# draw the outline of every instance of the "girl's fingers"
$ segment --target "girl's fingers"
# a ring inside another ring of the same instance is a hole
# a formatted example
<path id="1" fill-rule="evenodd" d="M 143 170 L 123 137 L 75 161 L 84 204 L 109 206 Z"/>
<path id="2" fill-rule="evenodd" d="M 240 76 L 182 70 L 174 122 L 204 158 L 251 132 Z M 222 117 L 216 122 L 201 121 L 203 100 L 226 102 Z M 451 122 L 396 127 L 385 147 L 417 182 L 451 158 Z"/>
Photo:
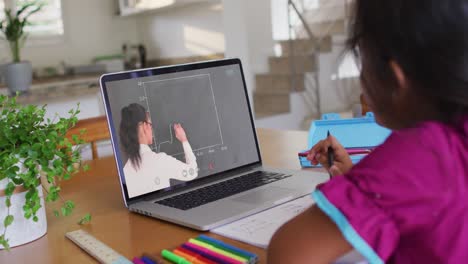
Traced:
<path id="1" fill-rule="evenodd" d="M 332 135 L 330 135 L 327 139 L 327 140 L 329 144 L 333 149 L 337 151 L 337 150 L 341 150 L 342 148 L 344 151 L 344 148 L 336 138 Z"/>
<path id="2" fill-rule="evenodd" d="M 329 170 L 329 171 L 332 176 L 336 176 L 344 174 L 343 173 L 340 168 L 336 165 L 333 165 Z"/>
<path id="3" fill-rule="evenodd" d="M 306 158 L 312 163 L 310 164 L 316 165 L 320 163 L 323 167 L 330 171 L 328 160 L 328 150 L 331 146 L 334 152 L 334 165 L 337 165 L 337 168 L 333 169 L 336 174 L 340 174 L 348 169 L 344 167 L 349 167 L 350 159 L 348 154 L 345 149 L 334 136 L 331 135 L 325 139 L 320 141 L 311 148 Z"/>
<path id="4" fill-rule="evenodd" d="M 321 153 L 317 154 L 316 158 L 321 165 L 325 168 L 327 169 L 329 168 L 328 163 L 328 155 L 325 153 Z"/>
<path id="5" fill-rule="evenodd" d="M 328 143 L 326 140 L 322 140 L 313 146 L 309 152 L 308 158 L 311 160 L 314 159 L 314 158 L 317 154 L 325 151 L 326 153 L 326 148 L 327 150 L 329 144 Z"/>

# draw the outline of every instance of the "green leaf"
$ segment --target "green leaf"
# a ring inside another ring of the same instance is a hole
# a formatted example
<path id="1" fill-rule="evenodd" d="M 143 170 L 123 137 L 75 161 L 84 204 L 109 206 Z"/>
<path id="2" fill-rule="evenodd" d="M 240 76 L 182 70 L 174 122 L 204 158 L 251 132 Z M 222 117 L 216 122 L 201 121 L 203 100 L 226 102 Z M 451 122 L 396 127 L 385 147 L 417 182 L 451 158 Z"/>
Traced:
<path id="1" fill-rule="evenodd" d="M 33 150 L 37 152 L 39 152 L 41 150 L 42 146 L 42 144 L 38 142 L 36 143 L 34 143 L 32 147 Z"/>
<path id="2" fill-rule="evenodd" d="M 62 207 L 61 210 L 63 216 L 68 216 L 70 213 L 70 209 L 68 209 L 64 207 Z"/>
<path id="3" fill-rule="evenodd" d="M 34 159 L 35 161 L 38 157 L 38 152 L 33 149 L 31 149 L 28 151 L 28 155 L 31 159 L 31 162 L 33 162 Z M 28 164 L 28 166 L 34 166 L 34 164 L 33 163 L 30 163 L 31 165 Z"/>
<path id="4" fill-rule="evenodd" d="M 8 196 L 5 201 L 6 207 L 11 207 L 11 200 Z"/>
<path id="5" fill-rule="evenodd" d="M 49 188 L 49 192 L 47 196 L 46 197 L 46 201 L 49 202 L 56 201 L 58 198 L 58 194 L 60 190 L 60 188 L 56 186 L 52 186 Z"/>
<path id="6" fill-rule="evenodd" d="M 19 167 L 17 166 L 13 166 L 9 168 L 6 172 L 6 176 L 11 179 L 12 178 L 16 177 L 16 176 L 19 171 Z"/>
<path id="7" fill-rule="evenodd" d="M 71 178 L 71 174 L 67 172 L 67 173 L 64 174 L 63 177 L 64 180 L 69 180 Z"/>
<path id="8" fill-rule="evenodd" d="M 57 131 L 51 131 L 49 135 L 50 136 L 54 138 L 57 138 L 58 136 L 58 135 Z"/>
<path id="9" fill-rule="evenodd" d="M 11 179 L 14 183 L 16 185 L 23 185 L 24 181 L 20 178 L 11 178 Z"/>
<path id="10" fill-rule="evenodd" d="M 30 219 L 32 215 L 33 214 L 29 211 L 31 210 L 23 210 L 25 211 L 24 216 L 26 219 Z"/>
<path id="11" fill-rule="evenodd" d="M 61 168 L 63 165 L 63 163 L 61 159 L 55 159 L 53 162 L 53 166 L 56 168 Z"/>
<path id="12" fill-rule="evenodd" d="M 39 197 L 35 199 L 34 200 L 34 205 L 32 209 L 35 214 L 41 207 L 41 205 Z"/>
<path id="13" fill-rule="evenodd" d="M 59 215 L 59 212 L 56 210 L 53 211 L 54 215 L 54 216 L 59 217 L 60 213 Z"/>
<path id="14" fill-rule="evenodd" d="M 90 213 L 87 214 L 81 218 L 78 222 L 79 225 L 83 225 L 89 223 L 91 221 L 92 217 Z"/>
<path id="15" fill-rule="evenodd" d="M 5 192 L 6 196 L 10 196 L 12 195 L 14 191 L 16 186 L 11 182 L 9 182 L 6 187 L 5 190 Z"/>
<path id="16" fill-rule="evenodd" d="M 64 207 L 68 208 L 69 209 L 74 209 L 75 207 L 74 203 L 71 201 L 69 200 L 65 202 Z"/>
<path id="17" fill-rule="evenodd" d="M 67 216 L 70 215 L 75 207 L 74 203 L 71 201 L 66 201 L 62 207 L 61 209 L 62 213 L 63 216 Z"/>
<path id="18" fill-rule="evenodd" d="M 9 246 L 9 242 L 8 244 L 9 240 L 7 238 L 6 240 L 4 235 L 0 235 L 0 243 L 8 252 L 10 248 Z"/>
<path id="19" fill-rule="evenodd" d="M 4 222 L 4 226 L 7 227 L 11 225 L 14 219 L 15 218 L 11 215 L 9 215 L 5 217 Z"/>
<path id="20" fill-rule="evenodd" d="M 86 164 L 83 166 L 83 170 L 84 172 L 89 171 L 90 167 L 88 164 Z"/>
<path id="21" fill-rule="evenodd" d="M 27 200 L 35 198 L 34 197 L 34 195 L 38 192 L 34 189 L 30 189 L 26 194 L 25 197 Z"/>
<path id="22" fill-rule="evenodd" d="M 34 216 L 33 219 L 34 222 L 38 222 L 38 217 L 36 216 Z"/>

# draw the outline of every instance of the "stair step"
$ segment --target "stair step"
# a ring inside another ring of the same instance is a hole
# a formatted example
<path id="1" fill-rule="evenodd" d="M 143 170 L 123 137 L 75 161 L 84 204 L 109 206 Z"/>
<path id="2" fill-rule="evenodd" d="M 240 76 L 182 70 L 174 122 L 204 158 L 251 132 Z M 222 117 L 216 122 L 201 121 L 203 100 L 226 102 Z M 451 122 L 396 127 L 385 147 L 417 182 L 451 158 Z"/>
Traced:
<path id="1" fill-rule="evenodd" d="M 319 4 L 318 2 L 319 7 L 323 7 L 338 6 L 343 6 L 346 1 L 351 2 L 348 0 L 319 0 Z"/>
<path id="2" fill-rule="evenodd" d="M 292 92 L 305 91 L 304 78 L 304 74 L 297 74 L 295 81 L 295 87 L 292 87 L 292 75 L 284 74 L 256 74 L 256 88 L 255 92 L 259 94 L 288 94 Z"/>
<path id="3" fill-rule="evenodd" d="M 347 11 L 343 4 L 341 5 L 334 5 L 320 6 L 319 8 L 306 10 L 303 14 L 303 16 L 308 23 L 314 23 L 327 22 L 347 19 L 349 16 L 349 11 L 347 15 Z"/>
<path id="4" fill-rule="evenodd" d="M 353 0 L 319 0 L 318 7 L 318 8 L 335 7 L 340 6 L 345 8 L 348 13 L 348 14 L 353 10 L 355 2 L 357 1 Z M 347 6 L 346 4 L 347 1 Z M 312 9 L 314 8 L 309 8 Z"/>
<path id="5" fill-rule="evenodd" d="M 345 20 L 336 20 L 338 21 L 324 22 L 314 23 L 310 23 L 309 26 L 311 28 L 312 32 L 314 32 L 317 37 L 321 37 L 327 35 L 340 34 L 344 34 L 346 33 Z"/>
<path id="6" fill-rule="evenodd" d="M 316 41 L 320 41 L 320 44 L 314 41 L 309 39 L 296 39 L 292 40 L 293 51 L 295 55 L 302 54 L 310 54 L 314 53 L 318 44 L 319 47 L 319 52 L 332 52 L 332 36 L 327 36 L 322 39 Z M 282 52 L 282 56 L 288 56 L 291 54 L 290 50 L 291 46 L 290 40 L 285 40 L 279 42 Z"/>
<path id="7" fill-rule="evenodd" d="M 329 22 L 309 23 L 309 26 L 314 35 L 318 38 L 322 38 L 331 35 L 340 34 L 344 34 L 348 33 L 346 31 L 345 20 L 339 20 L 335 21 Z M 307 36 L 307 34 L 303 26 L 299 26 L 296 30 L 298 36 Z"/>
<path id="8" fill-rule="evenodd" d="M 290 59 L 292 58 L 294 62 L 294 68 L 296 73 L 300 73 L 313 72 L 317 70 L 316 64 L 316 60 L 315 56 L 311 55 L 305 55 L 301 56 L 294 56 L 293 58 L 288 56 L 274 57 L 270 57 L 269 59 L 270 73 L 281 74 L 286 74 L 291 72 L 291 66 Z"/>
<path id="9" fill-rule="evenodd" d="M 269 116 L 281 114 L 290 112 L 290 94 L 266 94 L 254 93 L 254 104 L 255 114 L 256 118 Z"/>

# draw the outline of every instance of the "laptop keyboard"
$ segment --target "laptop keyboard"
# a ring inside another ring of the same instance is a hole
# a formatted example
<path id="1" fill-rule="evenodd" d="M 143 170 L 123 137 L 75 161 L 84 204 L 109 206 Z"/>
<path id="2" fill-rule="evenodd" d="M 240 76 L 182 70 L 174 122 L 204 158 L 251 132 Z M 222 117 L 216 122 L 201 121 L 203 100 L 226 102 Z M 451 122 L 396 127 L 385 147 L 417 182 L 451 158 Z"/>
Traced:
<path id="1" fill-rule="evenodd" d="M 156 201 L 155 203 L 183 210 L 187 210 L 221 199 L 261 186 L 292 176 L 284 174 L 264 171 L 258 171 L 211 185 L 185 193 L 165 199 L 160 201 Z"/>

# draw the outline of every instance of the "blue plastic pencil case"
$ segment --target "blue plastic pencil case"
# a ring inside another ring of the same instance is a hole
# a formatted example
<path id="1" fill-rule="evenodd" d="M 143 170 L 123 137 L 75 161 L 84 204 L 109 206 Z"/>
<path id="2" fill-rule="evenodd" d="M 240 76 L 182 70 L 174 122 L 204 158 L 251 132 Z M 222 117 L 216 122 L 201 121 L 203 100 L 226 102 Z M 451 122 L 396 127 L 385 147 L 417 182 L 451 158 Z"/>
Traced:
<path id="1" fill-rule="evenodd" d="M 324 114 L 321 120 L 317 120 L 312 122 L 309 132 L 308 141 L 308 147 L 306 151 L 309 149 L 321 140 L 326 139 L 328 130 L 345 148 L 370 148 L 375 147 L 383 143 L 390 134 L 390 130 L 379 125 L 375 121 L 374 113 L 368 112 L 364 118 L 341 119 L 340 114 L 332 113 Z M 305 157 L 299 157 L 300 165 L 305 168 L 312 167 L 320 167 L 320 165 L 316 166 L 312 165 Z M 366 155 L 350 155 L 354 165 Z"/>

